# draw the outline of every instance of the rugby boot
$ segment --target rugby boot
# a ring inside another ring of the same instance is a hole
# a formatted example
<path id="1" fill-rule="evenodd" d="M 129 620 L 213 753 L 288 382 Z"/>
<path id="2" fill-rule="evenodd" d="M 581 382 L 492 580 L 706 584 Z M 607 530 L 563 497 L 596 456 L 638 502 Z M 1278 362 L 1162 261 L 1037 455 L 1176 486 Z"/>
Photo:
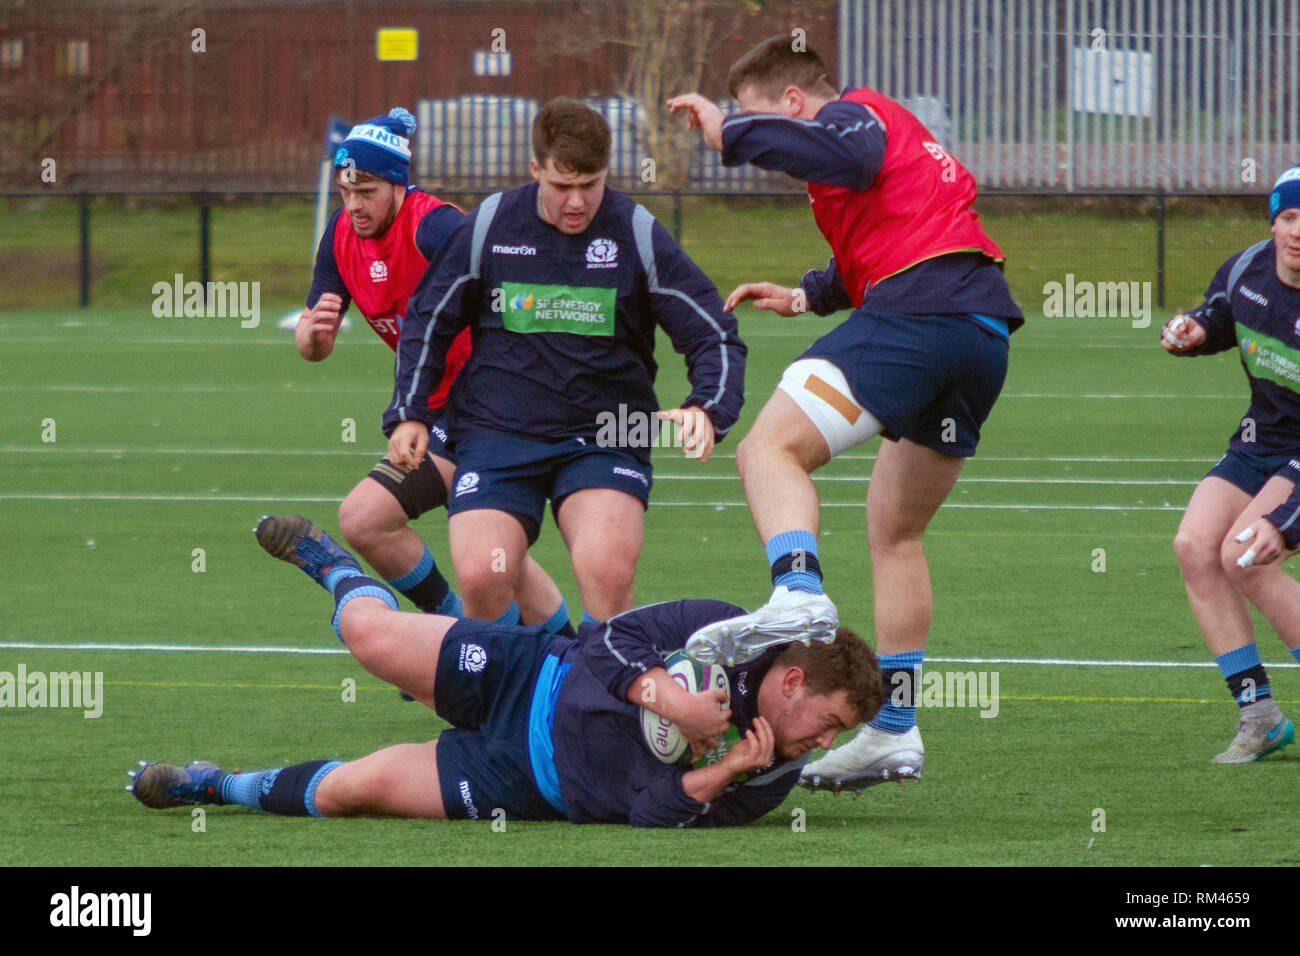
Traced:
<path id="1" fill-rule="evenodd" d="M 351 567 L 361 572 L 360 565 L 352 555 L 307 518 L 295 515 L 264 516 L 255 531 L 259 543 L 272 556 L 296 565 L 321 586 L 326 587 L 325 578 L 330 571 L 338 567 Z"/>
<path id="2" fill-rule="evenodd" d="M 892 734 L 865 724 L 852 741 L 826 753 L 821 758 L 806 765 L 801 772 L 799 784 L 810 790 L 851 790 L 858 792 L 867 787 L 890 781 L 921 780 L 924 763 L 924 749 L 918 727 L 914 726 L 902 734 Z"/>
<path id="3" fill-rule="evenodd" d="M 204 761 L 195 761 L 183 768 L 163 763 L 140 761 L 140 769 L 126 773 L 133 780 L 125 789 L 147 807 L 158 809 L 189 805 L 220 804 L 220 783 L 228 774 L 214 764 Z"/>
<path id="4" fill-rule="evenodd" d="M 1278 712 L 1275 720 L 1242 720 L 1239 724 L 1236 735 L 1227 750 L 1212 758 L 1212 763 L 1227 764 L 1244 763 L 1258 760 L 1269 754 L 1282 749 L 1294 742 L 1294 728 L 1292 722 Z"/>
<path id="5" fill-rule="evenodd" d="M 686 655 L 704 664 L 724 663 L 728 666 L 747 663 L 768 648 L 799 641 L 809 647 L 813 642 L 830 643 L 834 641 L 838 625 L 836 606 L 825 595 L 791 590 L 779 585 L 764 606 L 751 613 L 705 625 L 690 636 L 685 645 Z"/>

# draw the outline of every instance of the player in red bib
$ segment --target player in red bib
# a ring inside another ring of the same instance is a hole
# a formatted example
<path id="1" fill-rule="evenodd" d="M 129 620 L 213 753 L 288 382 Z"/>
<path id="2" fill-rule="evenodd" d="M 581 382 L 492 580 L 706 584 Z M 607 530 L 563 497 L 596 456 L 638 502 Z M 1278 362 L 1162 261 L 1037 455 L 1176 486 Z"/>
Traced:
<path id="1" fill-rule="evenodd" d="M 319 246 L 312 288 L 295 333 L 298 351 L 308 361 L 321 361 L 331 354 L 343 313 L 352 301 L 387 346 L 396 349 L 409 297 L 427 267 L 464 216 L 460 209 L 409 185 L 410 136 L 416 126 L 412 115 L 397 107 L 389 113 L 353 127 L 335 157 L 335 171 L 344 206 L 329 222 Z M 448 353 L 445 375 L 428 400 L 428 407 L 439 412 L 429 430 L 429 449 L 421 466 L 407 473 L 384 459 L 347 495 L 339 510 L 339 525 L 347 542 L 395 588 L 426 612 L 460 615 L 460 602 L 437 567 L 421 536 L 407 523 L 447 502 L 447 486 L 456 470 L 440 415 L 452 382 L 471 352 L 468 330 L 456 338 Z M 555 632 L 569 627 L 567 609 L 555 584 L 530 557 L 517 590 L 518 601 L 500 621 L 505 624 L 524 623 L 545 623 Z"/>
<path id="2" fill-rule="evenodd" d="M 753 164 L 806 180 L 815 218 L 833 251 L 829 266 L 806 274 L 797 289 L 764 282 L 741 285 L 728 296 L 726 310 L 746 301 L 786 316 L 853 309 L 847 321 L 817 341 L 792 364 L 737 451 L 737 462 L 755 523 L 772 567 L 773 597 L 755 613 L 702 628 L 686 646 L 700 660 L 739 661 L 789 639 L 833 640 L 838 613 L 824 594 L 817 552 L 819 501 L 809 474 L 841 452 L 883 434 L 866 503 L 878 650 L 887 704 L 853 741 L 806 766 L 801 782 L 813 788 L 857 789 L 890 779 L 920 778 L 924 757 L 913 701 L 933 609 L 922 536 L 975 447 L 1006 375 L 1009 335 L 1024 322 L 1001 273 L 1002 252 L 984 232 L 973 209 L 977 189 L 972 175 L 901 105 L 871 89 L 835 91 L 821 58 L 781 35 L 765 41 L 732 66 L 728 88 L 745 112 L 727 119 L 713 102 L 693 92 L 667 101 L 672 110 L 682 109 L 726 165 Z"/>

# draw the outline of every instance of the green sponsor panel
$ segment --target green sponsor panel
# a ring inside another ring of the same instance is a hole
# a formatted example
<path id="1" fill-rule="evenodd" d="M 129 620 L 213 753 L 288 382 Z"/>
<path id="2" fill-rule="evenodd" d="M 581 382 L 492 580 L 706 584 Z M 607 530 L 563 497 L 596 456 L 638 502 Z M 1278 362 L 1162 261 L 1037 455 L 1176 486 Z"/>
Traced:
<path id="1" fill-rule="evenodd" d="M 501 287 L 504 294 L 505 306 L 503 325 L 508 330 L 522 333 L 557 332 L 587 335 L 610 336 L 614 335 L 616 289 L 608 288 L 503 282 Z"/>
<path id="2" fill-rule="evenodd" d="M 1237 336 L 1242 357 L 1252 375 L 1269 380 L 1300 393 L 1300 351 L 1276 339 L 1259 333 L 1237 322 Z"/>

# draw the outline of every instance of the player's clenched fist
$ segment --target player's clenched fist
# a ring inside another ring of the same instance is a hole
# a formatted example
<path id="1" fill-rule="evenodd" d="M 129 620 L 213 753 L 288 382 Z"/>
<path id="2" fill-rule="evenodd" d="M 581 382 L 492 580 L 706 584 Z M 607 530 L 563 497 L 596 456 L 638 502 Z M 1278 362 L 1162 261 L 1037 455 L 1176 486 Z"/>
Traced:
<path id="1" fill-rule="evenodd" d="M 309 361 L 321 361 L 331 353 L 341 321 L 343 303 L 341 297 L 334 293 L 323 293 L 313 308 L 303 312 L 295 329 L 295 341 L 300 354 Z"/>
<path id="2" fill-rule="evenodd" d="M 1194 349 L 1204 344 L 1206 337 L 1205 328 L 1198 321 L 1183 314 L 1177 314 L 1168 321 L 1162 330 L 1161 344 L 1164 349 L 1172 353 L 1180 353 Z"/>
<path id="3" fill-rule="evenodd" d="M 395 466 L 407 473 L 418 468 L 425 458 L 428 442 L 428 426 L 418 421 L 407 421 L 398 425 L 390 436 L 387 455 L 389 461 Z"/>
<path id="4" fill-rule="evenodd" d="M 791 317 L 807 311 L 807 298 L 802 289 L 783 287 L 771 282 L 760 282 L 743 284 L 732 291 L 725 301 L 723 310 L 730 313 L 741 302 L 750 301 L 755 309 L 774 311 L 783 316 Z"/>

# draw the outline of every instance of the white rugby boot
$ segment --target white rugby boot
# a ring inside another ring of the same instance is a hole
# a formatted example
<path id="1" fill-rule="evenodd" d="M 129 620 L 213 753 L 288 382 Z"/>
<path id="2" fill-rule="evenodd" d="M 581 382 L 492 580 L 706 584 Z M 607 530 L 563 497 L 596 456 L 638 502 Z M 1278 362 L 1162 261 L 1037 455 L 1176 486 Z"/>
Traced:
<path id="1" fill-rule="evenodd" d="M 838 616 L 835 606 L 825 595 L 792 590 L 778 585 L 767 603 L 751 613 L 705 625 L 689 637 L 685 645 L 687 655 L 698 662 L 731 666 L 748 662 L 770 647 L 801 641 L 808 647 L 814 642 L 833 643 L 838 626 Z"/>
<path id="2" fill-rule="evenodd" d="M 812 790 L 851 790 L 859 792 L 864 788 L 892 780 L 921 780 L 924 763 L 924 749 L 919 730 L 915 725 L 903 734 L 890 734 L 868 725 L 863 726 L 852 741 L 828 752 L 803 768 L 798 784 Z"/>

